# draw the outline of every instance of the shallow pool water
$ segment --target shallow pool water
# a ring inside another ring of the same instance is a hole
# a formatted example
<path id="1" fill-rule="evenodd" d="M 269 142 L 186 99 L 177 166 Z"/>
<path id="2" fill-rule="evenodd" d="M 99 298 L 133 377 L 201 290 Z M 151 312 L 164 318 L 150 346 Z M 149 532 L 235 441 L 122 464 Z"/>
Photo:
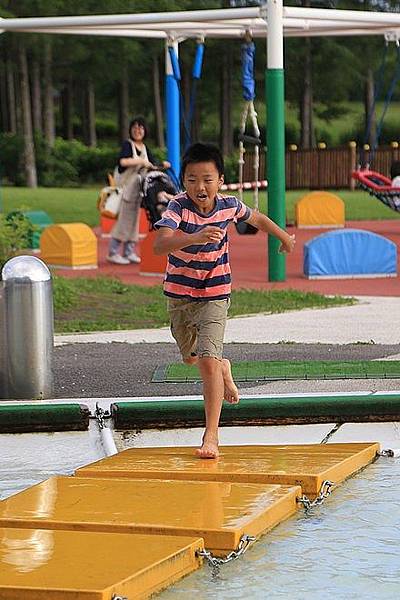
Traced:
<path id="1" fill-rule="evenodd" d="M 400 598 L 400 504 L 398 498 L 400 486 L 400 459 L 379 458 L 377 462 L 367 468 L 335 489 L 331 497 L 320 507 L 306 516 L 303 510 L 268 533 L 253 545 L 246 554 L 235 562 L 222 568 L 219 576 L 215 578 L 207 566 L 186 578 L 161 594 L 162 600 L 213 599 L 221 600 L 248 599 L 256 600 L 267 599 L 323 600 L 327 598 L 359 600 L 394 600 Z"/>
<path id="2" fill-rule="evenodd" d="M 349 480 L 339 485 L 324 504 L 307 516 L 301 508 L 297 515 L 289 519 L 261 538 L 237 561 L 222 568 L 219 576 L 214 578 L 207 565 L 160 594 L 161 600 L 228 600 L 241 599 L 262 600 L 266 599 L 323 600 L 332 597 L 336 600 L 398 600 L 400 596 L 400 504 L 398 497 L 400 486 L 400 460 L 382 457 Z M 0 465 L 0 498 L 4 498 L 58 473 L 69 474 L 82 465 L 98 460 L 104 455 L 96 431 L 92 429 L 88 432 L 40 434 L 0 435 L 1 458 Z M 389 425 L 376 424 L 372 435 L 367 425 L 353 425 L 350 433 L 339 432 L 343 439 L 331 441 L 350 441 L 379 439 L 376 433 Z M 289 432 L 278 431 L 283 443 L 293 443 L 291 427 Z M 309 426 L 305 426 L 305 437 L 310 438 Z M 303 441 L 297 429 L 297 444 Z M 153 445 L 162 445 L 158 436 Z M 272 436 L 272 428 L 268 428 L 267 434 Z M 397 447 L 385 443 L 382 447 Z M 183 443 L 180 437 L 175 443 Z M 318 428 L 319 440 L 322 435 Z M 390 424 L 390 436 L 393 428 Z"/>

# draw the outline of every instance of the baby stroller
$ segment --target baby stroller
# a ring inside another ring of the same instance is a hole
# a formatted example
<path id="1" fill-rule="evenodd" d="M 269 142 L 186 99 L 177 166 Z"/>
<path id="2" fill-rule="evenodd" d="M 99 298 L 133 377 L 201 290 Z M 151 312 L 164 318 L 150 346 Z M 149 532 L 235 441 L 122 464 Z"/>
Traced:
<path id="1" fill-rule="evenodd" d="M 169 200 L 179 192 L 167 173 L 159 170 L 151 170 L 142 175 L 142 200 L 141 205 L 146 211 L 149 222 L 150 231 L 154 229 L 154 225 L 161 217 L 166 208 Z"/>

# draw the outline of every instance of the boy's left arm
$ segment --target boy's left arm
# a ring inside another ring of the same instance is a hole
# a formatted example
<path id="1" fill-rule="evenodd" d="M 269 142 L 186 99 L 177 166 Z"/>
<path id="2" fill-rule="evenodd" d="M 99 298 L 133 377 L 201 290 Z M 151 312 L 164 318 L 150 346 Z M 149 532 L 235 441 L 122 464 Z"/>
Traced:
<path id="1" fill-rule="evenodd" d="M 279 251 L 282 252 L 292 252 L 295 244 L 295 235 L 290 235 L 283 229 L 265 215 L 255 210 L 253 210 L 250 217 L 245 221 L 260 230 L 268 234 L 273 235 L 280 240 L 281 244 Z"/>

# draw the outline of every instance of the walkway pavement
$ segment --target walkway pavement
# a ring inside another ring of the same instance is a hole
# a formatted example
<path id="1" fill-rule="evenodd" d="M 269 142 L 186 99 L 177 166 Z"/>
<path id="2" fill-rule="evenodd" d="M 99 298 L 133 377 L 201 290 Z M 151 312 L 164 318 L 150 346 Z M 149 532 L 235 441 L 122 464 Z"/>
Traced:
<path id="1" fill-rule="evenodd" d="M 358 298 L 358 305 L 346 306 L 324 309 L 308 309 L 277 314 L 264 314 L 253 316 L 232 318 L 228 320 L 225 338 L 225 343 L 249 343 L 260 344 L 286 342 L 310 344 L 314 343 L 329 344 L 396 344 L 400 343 L 400 297 L 371 297 L 363 296 Z M 79 334 L 56 335 L 56 345 L 76 343 L 96 343 L 123 342 L 133 344 L 165 342 L 174 342 L 168 327 L 159 329 L 148 329 Z"/>

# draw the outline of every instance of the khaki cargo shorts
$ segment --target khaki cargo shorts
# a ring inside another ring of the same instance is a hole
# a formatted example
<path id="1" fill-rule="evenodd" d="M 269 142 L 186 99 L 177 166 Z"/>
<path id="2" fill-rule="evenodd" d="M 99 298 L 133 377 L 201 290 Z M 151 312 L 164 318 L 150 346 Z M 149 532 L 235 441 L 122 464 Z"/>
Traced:
<path id="1" fill-rule="evenodd" d="M 224 334 L 230 301 L 226 299 L 221 300 L 199 301 L 183 299 L 168 298 L 168 308 L 171 324 L 171 332 L 179 347 L 183 360 L 195 355 L 199 357 L 212 357 L 222 360 Z"/>

